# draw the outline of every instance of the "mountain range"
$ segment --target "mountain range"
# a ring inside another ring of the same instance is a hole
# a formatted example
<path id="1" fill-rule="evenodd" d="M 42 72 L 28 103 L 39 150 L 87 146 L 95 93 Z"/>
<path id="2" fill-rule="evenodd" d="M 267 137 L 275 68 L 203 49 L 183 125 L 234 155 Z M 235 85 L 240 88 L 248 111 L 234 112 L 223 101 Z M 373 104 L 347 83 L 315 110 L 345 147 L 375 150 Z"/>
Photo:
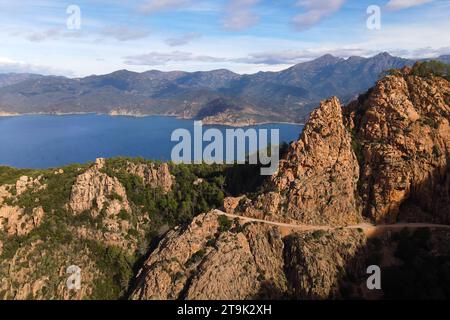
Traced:
<path id="1" fill-rule="evenodd" d="M 71 78 L 30 74 L 0 74 L 0 114 L 46 113 L 50 114 L 73 113 L 97 113 L 117 115 L 144 115 L 159 114 L 190 118 L 202 119 L 209 123 L 240 124 L 274 121 L 291 122 L 303 122 L 317 103 L 334 94 L 346 103 L 372 86 L 386 70 L 411 65 L 416 61 L 392 56 L 385 52 L 369 58 L 353 56 L 347 59 L 335 57 L 328 54 L 314 60 L 296 65 L 280 72 L 261 72 L 249 75 L 240 75 L 227 70 L 216 70 L 204 72 L 184 72 L 180 71 L 164 72 L 153 70 L 140 73 L 123 70 L 104 75 L 94 75 L 82 78 Z M 450 56 L 440 56 L 439 61 L 448 62 Z"/>

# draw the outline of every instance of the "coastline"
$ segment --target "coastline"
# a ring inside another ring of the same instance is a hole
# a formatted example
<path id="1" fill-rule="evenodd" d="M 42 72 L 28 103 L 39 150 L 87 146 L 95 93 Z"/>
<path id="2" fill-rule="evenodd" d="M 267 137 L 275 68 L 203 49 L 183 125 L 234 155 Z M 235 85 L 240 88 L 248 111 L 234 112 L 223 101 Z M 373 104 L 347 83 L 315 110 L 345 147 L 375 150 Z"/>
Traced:
<path id="1" fill-rule="evenodd" d="M 9 117 L 32 116 L 60 116 L 83 115 L 97 115 L 115 117 L 127 117 L 140 118 L 156 116 L 167 117 L 174 117 L 181 120 L 191 120 L 193 121 L 197 119 L 188 117 L 171 114 L 148 114 L 128 112 L 114 112 L 114 111 L 107 113 L 92 112 L 88 112 L 52 113 L 41 112 L 33 113 L 14 113 L 4 112 L 0 111 L 0 117 Z M 257 121 L 253 122 L 245 121 L 236 121 L 238 122 L 226 121 L 222 122 L 218 121 L 211 121 L 207 120 L 203 121 L 203 125 L 218 125 L 232 127 L 248 127 L 261 125 L 276 124 L 305 125 L 305 123 L 298 122 L 282 121 Z"/>

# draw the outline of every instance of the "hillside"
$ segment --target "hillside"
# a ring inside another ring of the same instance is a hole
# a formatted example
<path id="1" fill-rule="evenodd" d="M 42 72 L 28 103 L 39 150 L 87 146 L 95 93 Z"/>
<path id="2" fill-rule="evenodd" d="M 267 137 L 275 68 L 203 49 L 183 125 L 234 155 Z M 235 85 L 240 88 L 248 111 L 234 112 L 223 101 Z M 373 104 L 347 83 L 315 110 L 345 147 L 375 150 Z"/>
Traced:
<path id="1" fill-rule="evenodd" d="M 96 163 L 84 165 L 76 165 L 50 170 L 29 170 L 0 167 L 0 299 L 117 299 L 125 296 L 136 266 L 159 236 L 171 228 L 190 221 L 194 215 L 221 206 L 224 197 L 223 184 L 227 173 L 224 167 L 214 166 L 174 166 L 137 159 L 98 159 Z M 68 291 L 66 285 L 66 270 L 71 264 L 81 267 L 83 285 L 81 291 Z"/>

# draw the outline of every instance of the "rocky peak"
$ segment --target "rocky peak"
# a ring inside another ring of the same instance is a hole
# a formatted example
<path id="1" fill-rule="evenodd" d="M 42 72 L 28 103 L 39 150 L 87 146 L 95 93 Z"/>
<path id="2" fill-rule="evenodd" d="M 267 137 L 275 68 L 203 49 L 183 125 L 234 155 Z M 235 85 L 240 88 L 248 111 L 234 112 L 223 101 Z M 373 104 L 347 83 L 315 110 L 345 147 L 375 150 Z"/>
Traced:
<path id="1" fill-rule="evenodd" d="M 30 189 L 36 188 L 38 189 L 34 191 L 40 190 L 47 187 L 45 186 L 47 185 L 42 185 L 41 182 L 42 176 L 40 176 L 35 179 L 31 177 L 25 176 L 21 176 L 16 182 L 15 186 L 17 195 L 20 195 L 26 191 Z"/>
<path id="2" fill-rule="evenodd" d="M 337 98 L 334 97 L 321 103 L 320 107 L 311 114 L 310 120 L 306 125 L 299 141 L 292 143 L 285 160 L 281 161 L 278 172 L 272 179 L 274 184 L 280 193 L 284 195 L 287 206 L 283 215 L 302 223 L 321 224 L 337 224 L 341 225 L 358 222 L 359 210 L 357 195 L 357 184 L 359 177 L 359 167 L 352 146 L 351 136 L 344 125 L 341 107 Z"/>
<path id="3" fill-rule="evenodd" d="M 450 186 L 449 179 L 450 129 L 449 125 L 450 113 L 450 87 L 448 81 L 439 77 L 424 78 L 411 75 L 411 68 L 404 68 L 399 75 L 384 77 L 376 86 L 345 109 L 344 116 L 347 125 L 354 135 L 353 142 L 356 147 L 361 168 L 360 187 L 359 191 L 365 207 L 364 214 L 377 222 L 387 221 L 394 222 L 399 220 L 431 221 L 445 223 L 450 221 L 450 206 L 448 192 Z"/>
<path id="4" fill-rule="evenodd" d="M 86 211 L 90 211 L 91 215 L 95 217 L 105 208 L 107 215 L 116 215 L 123 210 L 127 212 L 131 211 L 127 198 L 126 191 L 124 187 L 116 177 L 111 177 L 101 171 L 105 164 L 105 159 L 97 159 L 94 165 L 78 176 L 72 188 L 69 204 L 69 208 L 77 215 Z"/>
<path id="5" fill-rule="evenodd" d="M 170 172 L 169 167 L 167 163 L 157 164 L 153 163 L 149 164 L 137 163 L 128 162 L 126 172 L 139 176 L 143 180 L 144 184 L 153 188 L 159 187 L 166 193 L 172 190 L 173 182 L 174 184 L 173 178 L 174 179 Z"/>

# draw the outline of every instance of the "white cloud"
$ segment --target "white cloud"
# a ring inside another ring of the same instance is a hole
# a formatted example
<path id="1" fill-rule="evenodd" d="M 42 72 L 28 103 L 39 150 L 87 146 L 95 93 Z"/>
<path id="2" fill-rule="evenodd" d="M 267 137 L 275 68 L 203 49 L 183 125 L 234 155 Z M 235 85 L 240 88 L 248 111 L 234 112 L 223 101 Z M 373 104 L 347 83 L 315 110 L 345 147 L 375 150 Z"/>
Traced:
<path id="1" fill-rule="evenodd" d="M 165 40 L 165 43 L 170 46 L 172 46 L 172 47 L 185 45 L 197 39 L 201 38 L 201 34 L 196 32 L 190 32 L 192 33 L 187 33 L 182 35 L 182 36 L 174 38 L 169 38 Z"/>
<path id="2" fill-rule="evenodd" d="M 260 2 L 260 0 L 230 0 L 228 4 L 225 9 L 225 16 L 223 22 L 223 26 L 225 30 L 232 31 L 239 31 L 250 27 L 258 23 L 260 17 L 252 10 L 254 6 Z"/>
<path id="3" fill-rule="evenodd" d="M 0 57 L 0 73 L 32 73 L 46 75 L 68 75 L 68 76 L 72 75 L 72 72 L 67 70 L 61 70 L 50 67 L 30 64 L 22 61 L 18 61 L 5 57 Z"/>
<path id="4" fill-rule="evenodd" d="M 128 27 L 126 26 L 107 26 L 90 32 L 81 30 L 68 30 L 62 27 L 56 28 L 56 27 L 43 30 L 33 31 L 21 29 L 12 31 L 10 35 L 14 37 L 22 37 L 29 41 L 34 42 L 57 41 L 66 38 L 66 39 L 75 38 L 88 38 L 91 36 L 99 36 L 102 38 L 110 38 L 119 41 L 128 41 L 142 39 L 150 36 L 151 32 L 147 30 Z"/>
<path id="5" fill-rule="evenodd" d="M 312 49 L 294 50 L 269 51 L 250 54 L 249 57 L 234 59 L 235 62 L 254 64 L 275 65 L 291 65 L 315 59 L 326 54 L 331 54 L 338 57 L 363 56 L 371 56 L 377 54 L 377 50 L 364 49 L 350 46 L 351 47 L 343 48 L 321 47 Z"/>
<path id="6" fill-rule="evenodd" d="M 191 1 L 187 0 L 147 0 L 146 2 L 139 7 L 140 11 L 144 13 L 151 14 L 157 12 L 169 10 L 178 9 L 187 5 Z"/>
<path id="7" fill-rule="evenodd" d="M 125 57 L 125 64 L 132 65 L 159 66 L 161 66 L 171 62 L 188 61 L 192 61 L 208 63 L 212 62 L 214 63 L 227 61 L 227 59 L 223 58 L 204 55 L 197 55 L 190 52 L 175 51 L 167 53 L 161 52 L 151 52 L 146 54 L 129 56 Z"/>
<path id="8" fill-rule="evenodd" d="M 46 30 L 45 30 L 41 32 L 34 32 L 26 35 L 26 37 L 29 41 L 36 42 L 40 42 L 44 41 L 48 39 L 54 39 L 59 37 L 61 33 L 61 29 L 59 28 L 54 28 Z"/>
<path id="9" fill-rule="evenodd" d="M 141 39 L 148 37 L 150 34 L 150 32 L 146 30 L 139 29 L 135 29 L 124 26 L 111 26 L 109 27 L 103 28 L 100 33 L 103 36 L 113 38 L 119 41 L 125 41 Z"/>
<path id="10" fill-rule="evenodd" d="M 432 0 L 390 0 L 386 6 L 386 8 L 390 9 L 391 10 L 400 10 L 405 9 L 416 6 L 425 4 L 434 1 Z"/>
<path id="11" fill-rule="evenodd" d="M 68 31 L 67 29 L 60 27 L 47 28 L 49 29 L 31 31 L 31 29 L 18 29 L 11 31 L 10 35 L 14 37 L 22 37 L 29 41 L 34 42 L 42 42 L 50 40 L 57 40 L 63 38 L 76 38 L 81 37 L 84 35 L 82 31 L 77 30 L 73 31 Z"/>
<path id="12" fill-rule="evenodd" d="M 336 12 L 342 7 L 346 0 L 300 0 L 297 2 L 297 6 L 304 8 L 305 12 L 298 15 L 294 17 L 294 23 L 298 30 L 303 30 L 308 29 L 319 22 L 323 19 L 331 15 Z"/>
<path id="13" fill-rule="evenodd" d="M 415 49 L 411 51 L 412 56 L 417 57 L 425 58 L 429 58 L 436 57 L 444 55 L 449 55 L 450 53 L 450 46 L 439 48 L 433 48 L 429 46 L 427 47 L 426 47 Z"/>

